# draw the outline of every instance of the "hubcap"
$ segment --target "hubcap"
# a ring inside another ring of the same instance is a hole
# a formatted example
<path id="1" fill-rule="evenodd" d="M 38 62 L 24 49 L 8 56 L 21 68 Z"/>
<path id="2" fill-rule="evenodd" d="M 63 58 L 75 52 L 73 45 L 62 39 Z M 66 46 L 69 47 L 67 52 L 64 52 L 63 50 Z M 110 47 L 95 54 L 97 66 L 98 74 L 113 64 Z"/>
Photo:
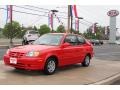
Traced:
<path id="1" fill-rule="evenodd" d="M 89 56 L 87 56 L 85 60 L 86 65 L 88 65 L 90 61 L 89 58 Z"/>
<path id="2" fill-rule="evenodd" d="M 53 61 L 49 61 L 48 64 L 47 68 L 49 72 L 52 72 L 50 73 L 54 72 L 55 68 L 55 62 Z"/>

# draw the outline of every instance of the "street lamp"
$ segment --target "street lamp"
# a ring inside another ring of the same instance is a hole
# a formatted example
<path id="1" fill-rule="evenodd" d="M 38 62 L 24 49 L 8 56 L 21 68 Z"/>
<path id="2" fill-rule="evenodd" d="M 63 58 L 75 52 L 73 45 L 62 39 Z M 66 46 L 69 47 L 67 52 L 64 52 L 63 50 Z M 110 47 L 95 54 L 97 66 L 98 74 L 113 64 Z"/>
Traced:
<path id="1" fill-rule="evenodd" d="M 52 14 L 51 16 L 52 20 L 51 25 L 52 31 L 53 33 L 53 17 L 56 11 L 57 12 L 59 11 L 57 10 L 53 9 L 55 10 L 51 10 Z"/>
<path id="2" fill-rule="evenodd" d="M 85 19 L 82 17 L 76 17 L 79 19 Z"/>

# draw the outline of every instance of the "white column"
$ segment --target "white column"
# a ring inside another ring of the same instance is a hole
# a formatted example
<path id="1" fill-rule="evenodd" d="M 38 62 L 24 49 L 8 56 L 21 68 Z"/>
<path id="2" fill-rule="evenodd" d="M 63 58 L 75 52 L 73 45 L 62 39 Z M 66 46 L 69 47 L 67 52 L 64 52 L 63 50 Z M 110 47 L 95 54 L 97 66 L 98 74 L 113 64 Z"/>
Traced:
<path id="1" fill-rule="evenodd" d="M 116 17 L 110 17 L 110 32 L 109 39 L 109 43 L 115 43 L 116 37 Z"/>

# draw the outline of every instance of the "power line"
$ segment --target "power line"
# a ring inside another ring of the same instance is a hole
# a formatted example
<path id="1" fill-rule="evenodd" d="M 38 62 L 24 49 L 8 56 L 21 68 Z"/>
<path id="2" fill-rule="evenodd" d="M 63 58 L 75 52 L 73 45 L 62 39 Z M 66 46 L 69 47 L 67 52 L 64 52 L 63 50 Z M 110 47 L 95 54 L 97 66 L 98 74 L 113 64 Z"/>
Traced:
<path id="1" fill-rule="evenodd" d="M 92 25 L 89 25 L 83 22 L 78 22 L 81 24 L 86 25 L 84 26 L 89 26 L 90 27 Z M 72 23 L 75 24 L 75 23 L 76 22 Z"/>
<path id="2" fill-rule="evenodd" d="M 32 15 L 41 16 L 48 17 L 48 16 L 37 14 L 26 12 L 16 10 L 12 10 L 12 11 L 20 13 L 28 14 Z M 6 10 L 8 9 L 2 8 L 0 8 L 1 9 Z"/>
<path id="3" fill-rule="evenodd" d="M 30 12 L 23 12 L 23 11 L 13 10 L 14 12 L 18 12 L 19 13 L 29 14 L 29 15 L 36 15 L 36 16 L 40 16 L 40 17 L 43 16 L 43 17 L 49 17 L 45 15 L 35 14 L 34 13 L 30 13 Z M 68 19 L 67 17 L 58 17 L 58 18 Z M 80 22 L 81 24 L 89 26 L 90 25 L 84 24 L 84 23 Z M 6 8 L 0 8 L 0 9 L 7 10 Z M 25 7 L 21 7 L 21 6 L 19 6 L 20 8 L 25 8 Z M 86 20 L 83 21 L 87 21 L 87 22 L 92 23 Z M 33 9 L 29 9 L 29 10 L 33 10 Z M 60 21 L 61 23 L 64 23 Z M 28 8 L 26 8 L 27 10 Z M 43 9 L 42 7 L 41 9 Z M 48 13 L 47 11 L 46 13 Z M 47 9 L 47 10 L 49 10 Z M 29 5 L 28 5 L 29 6 Z M 18 7 L 18 6 L 17 7 Z M 38 10 L 37 10 L 38 11 Z M 37 21 L 38 22 L 38 21 Z"/>
<path id="4" fill-rule="evenodd" d="M 38 9 L 46 10 L 47 11 L 52 11 L 49 9 L 47 9 L 34 6 L 28 5 L 24 5 L 30 7 L 31 8 L 32 7 Z M 59 12 L 57 13 L 62 13 L 66 14 L 68 12 Z"/>
<path id="5" fill-rule="evenodd" d="M 45 10 L 50 11 L 52 10 L 47 9 L 34 6 L 28 5 L 24 5 L 26 6 L 35 8 Z M 46 13 L 50 13 L 48 12 L 47 12 L 36 10 L 24 7 L 18 6 L 16 7 L 20 7 L 26 9 L 37 11 Z M 93 23 L 84 19 L 82 19 L 88 23 L 93 24 Z M 57 17 L 59 18 L 68 19 L 67 17 Z M 65 12 L 59 12 L 62 13 L 67 13 Z"/>
<path id="6" fill-rule="evenodd" d="M 85 20 L 87 19 L 81 19 L 84 21 L 90 24 L 94 24 L 92 22 Z"/>
<path id="7" fill-rule="evenodd" d="M 96 15 L 90 12 L 86 12 L 90 10 L 86 10 L 85 7 L 83 11 L 83 9 L 79 9 L 82 7 L 78 5 L 78 7 L 81 7 L 79 8 L 78 9 L 85 14 L 87 14 L 87 17 L 91 18 L 91 17 L 96 20 L 97 19 L 99 18 L 95 16 Z M 100 18 L 99 21 L 101 22 Z M 89 23 L 89 22 L 88 21 L 88 23 Z"/>
<path id="8" fill-rule="evenodd" d="M 49 16 L 37 14 L 26 12 L 16 10 L 12 10 L 15 12 L 27 14 L 31 15 L 42 16 L 47 17 Z M 8 9 L 2 8 L 0 8 L 1 9 L 6 10 Z M 59 18 L 64 18 L 62 17 L 56 17 Z M 63 23 L 61 20 L 59 21 L 62 23 Z M 39 20 L 35 21 L 38 22 L 38 21 Z"/>
<path id="9" fill-rule="evenodd" d="M 86 26 L 89 26 L 90 28 L 90 25 L 88 25 L 82 22 L 78 22 Z"/>
<path id="10" fill-rule="evenodd" d="M 49 13 L 49 12 L 42 11 L 33 9 L 20 6 L 13 5 L 17 7 L 26 9 L 36 11 L 40 12 Z M 51 11 L 48 9 L 42 8 L 34 6 L 28 5 L 24 5 L 26 6 L 35 8 L 44 10 Z M 93 23 L 84 19 L 83 20 L 91 24 L 93 24 Z M 69 18 L 62 16 L 64 17 L 57 17 L 60 18 L 67 19 Z M 65 13 L 67 12 L 63 12 L 61 13 Z M 46 17 L 47 17 L 47 16 L 46 15 Z"/>
<path id="11" fill-rule="evenodd" d="M 42 11 L 29 8 L 20 6 L 13 5 L 16 7 L 26 9 L 34 11 L 42 12 L 46 13 L 50 13 L 48 12 Z"/>
<path id="12" fill-rule="evenodd" d="M 42 8 L 34 6 L 28 5 L 24 5 L 26 6 L 35 8 L 44 10 L 51 11 L 48 9 Z"/>

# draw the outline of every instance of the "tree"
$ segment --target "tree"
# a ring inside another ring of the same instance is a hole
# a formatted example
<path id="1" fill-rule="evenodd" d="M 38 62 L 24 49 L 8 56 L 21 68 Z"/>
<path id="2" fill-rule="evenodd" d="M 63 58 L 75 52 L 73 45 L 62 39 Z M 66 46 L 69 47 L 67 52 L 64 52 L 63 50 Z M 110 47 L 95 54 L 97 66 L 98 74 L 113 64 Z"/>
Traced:
<path id="1" fill-rule="evenodd" d="M 75 34 L 79 34 L 79 31 L 77 31 L 74 29 L 72 29 L 72 32 Z"/>
<path id="2" fill-rule="evenodd" d="M 27 30 L 33 30 L 33 27 L 31 26 L 26 27 Z"/>
<path id="3" fill-rule="evenodd" d="M 50 32 L 50 28 L 45 24 L 43 25 L 41 25 L 39 30 L 38 28 L 38 30 L 41 36 L 42 35 Z"/>
<path id="4" fill-rule="evenodd" d="M 65 27 L 63 25 L 59 25 L 57 28 L 57 31 L 56 32 L 60 33 L 64 33 L 65 31 Z"/>
<path id="5" fill-rule="evenodd" d="M 12 25 L 11 27 L 11 23 L 7 23 L 4 27 L 3 31 L 3 35 L 8 38 L 12 38 L 16 37 L 20 34 L 21 30 L 20 24 L 18 22 L 14 21 L 12 21 Z"/>
<path id="6" fill-rule="evenodd" d="M 97 26 L 96 28 L 96 32 L 94 33 L 92 33 L 92 29 L 89 27 L 85 33 L 84 31 L 84 36 L 89 39 L 105 39 L 105 34 L 104 33 L 105 27 L 101 26 Z"/>
<path id="7" fill-rule="evenodd" d="M 36 26 L 33 27 L 36 32 L 38 30 Z"/>
<path id="8" fill-rule="evenodd" d="M 23 36 L 24 36 L 26 31 L 28 30 L 24 29 L 21 29 L 21 31 L 17 36 L 17 38 L 23 38 Z"/>

